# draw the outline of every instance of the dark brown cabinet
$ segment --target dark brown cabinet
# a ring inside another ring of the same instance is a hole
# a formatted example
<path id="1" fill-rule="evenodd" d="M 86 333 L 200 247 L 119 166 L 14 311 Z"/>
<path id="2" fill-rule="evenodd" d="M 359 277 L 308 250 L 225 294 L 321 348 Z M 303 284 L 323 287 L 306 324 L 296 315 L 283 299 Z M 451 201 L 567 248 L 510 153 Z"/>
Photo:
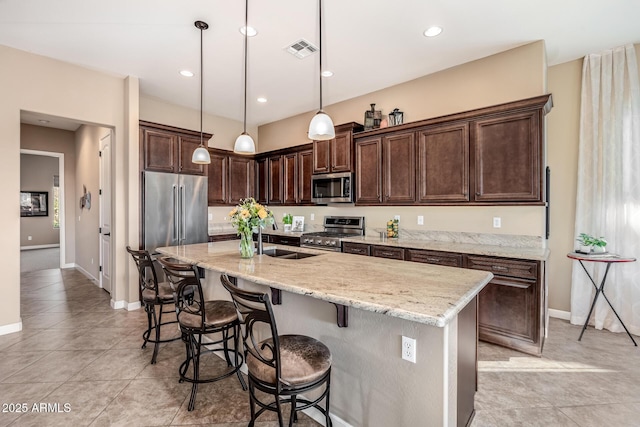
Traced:
<path id="1" fill-rule="evenodd" d="M 283 155 L 283 170 L 284 168 L 283 177 L 283 204 L 296 204 L 299 196 L 298 191 L 298 153 L 293 153 Z"/>
<path id="2" fill-rule="evenodd" d="M 210 206 L 219 205 L 234 205 L 239 203 L 241 199 L 253 196 L 255 179 L 254 174 L 254 159 L 234 154 L 225 150 L 209 149 L 211 162 L 208 166 L 208 203 Z"/>
<path id="3" fill-rule="evenodd" d="M 473 121 L 472 139 L 474 179 L 473 192 L 475 201 L 542 201 L 541 185 L 542 157 L 542 142 L 540 124 L 541 117 L 537 110 L 513 113 L 506 113 L 499 116 Z"/>
<path id="4" fill-rule="evenodd" d="M 542 263 L 538 261 L 531 261 L 468 255 L 467 260 L 467 268 L 489 271 L 494 274 L 494 279 L 479 293 L 479 335 L 480 339 L 538 356 L 541 354 L 544 341 L 545 314 Z"/>
<path id="5" fill-rule="evenodd" d="M 323 141 L 313 141 L 313 173 L 352 172 L 354 167 L 353 160 L 353 133 L 361 131 L 363 129 L 362 125 L 352 122 L 336 126 L 335 131 L 336 135 L 334 139 Z"/>
<path id="6" fill-rule="evenodd" d="M 417 131 L 418 145 L 418 173 L 417 177 L 418 191 L 417 201 L 422 203 L 441 202 L 465 202 L 469 200 L 469 126 L 467 122 L 431 126 Z"/>
<path id="7" fill-rule="evenodd" d="M 382 182 L 382 137 L 373 137 L 357 141 L 355 145 L 356 162 L 355 189 L 355 200 L 356 204 L 378 204 L 382 202 L 381 192 Z"/>
<path id="8" fill-rule="evenodd" d="M 413 204 L 415 201 L 415 143 L 414 132 L 401 132 L 384 136 L 382 141 L 383 187 L 384 193 L 383 202 L 389 204 Z"/>
<path id="9" fill-rule="evenodd" d="M 356 204 L 364 205 L 381 204 L 397 205 L 420 204 L 455 205 L 469 204 L 484 205 L 509 204 L 529 204 L 542 205 L 544 201 L 544 154 L 543 150 L 544 116 L 552 107 L 551 94 L 432 119 L 364 132 L 355 135 L 356 179 Z M 382 144 L 382 151 L 375 144 Z"/>
<path id="10" fill-rule="evenodd" d="M 206 175 L 206 165 L 191 163 L 192 152 L 200 145 L 200 136 L 198 132 L 173 127 L 144 121 L 140 121 L 140 164 L 141 170 L 149 171 L 198 175 Z M 211 138 L 211 134 L 203 135 L 205 142 Z"/>
<path id="11" fill-rule="evenodd" d="M 271 205 L 279 205 L 284 203 L 283 184 L 283 166 L 284 162 L 282 154 L 276 156 L 272 156 L 267 159 L 267 173 L 269 178 L 268 191 L 268 203 Z"/>
<path id="12" fill-rule="evenodd" d="M 544 279 L 544 263 L 540 261 L 495 257 L 372 244 L 348 242 L 343 242 L 342 251 L 348 253 L 463 268 L 482 270 L 492 272 L 494 277 L 478 295 L 478 311 L 479 339 L 536 356 L 541 356 L 545 335 L 545 323 L 546 309 Z"/>
<path id="13" fill-rule="evenodd" d="M 256 191 L 256 199 L 259 203 L 266 204 L 268 203 L 269 187 L 269 177 L 267 164 L 269 159 L 266 157 L 261 158 L 257 158 L 255 162 L 255 171 L 256 181 L 255 185 Z"/>
<path id="14" fill-rule="evenodd" d="M 312 204 L 312 200 L 311 179 L 313 170 L 313 150 L 304 150 L 297 153 L 298 175 L 298 197 L 297 204 Z"/>

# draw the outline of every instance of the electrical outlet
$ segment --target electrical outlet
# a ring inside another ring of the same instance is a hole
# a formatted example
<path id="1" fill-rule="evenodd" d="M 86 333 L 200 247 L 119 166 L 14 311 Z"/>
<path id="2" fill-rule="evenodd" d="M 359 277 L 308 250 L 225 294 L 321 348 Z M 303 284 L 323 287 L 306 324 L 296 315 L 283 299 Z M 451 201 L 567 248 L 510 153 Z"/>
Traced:
<path id="1" fill-rule="evenodd" d="M 424 216 L 420 215 L 418 216 L 417 217 L 417 225 L 424 225 Z"/>
<path id="2" fill-rule="evenodd" d="M 310 215 L 310 220 L 313 220 L 311 221 L 315 220 L 315 215 L 316 214 L 312 213 Z"/>
<path id="3" fill-rule="evenodd" d="M 408 337 L 402 336 L 402 357 L 403 359 L 416 364 L 416 340 Z"/>
<path id="4" fill-rule="evenodd" d="M 400 215 L 396 215 L 395 214 L 394 219 L 400 221 Z"/>
<path id="5" fill-rule="evenodd" d="M 91 263 L 93 266 L 94 262 L 94 258 L 91 258 Z"/>
<path id="6" fill-rule="evenodd" d="M 501 228 L 501 218 L 499 217 L 493 217 L 493 228 Z"/>
<path id="7" fill-rule="evenodd" d="M 213 220 L 213 214 L 209 213 L 208 215 L 208 219 L 209 221 Z"/>
<path id="8" fill-rule="evenodd" d="M 32 236 L 28 236 L 28 240 L 31 241 L 32 240 Z"/>

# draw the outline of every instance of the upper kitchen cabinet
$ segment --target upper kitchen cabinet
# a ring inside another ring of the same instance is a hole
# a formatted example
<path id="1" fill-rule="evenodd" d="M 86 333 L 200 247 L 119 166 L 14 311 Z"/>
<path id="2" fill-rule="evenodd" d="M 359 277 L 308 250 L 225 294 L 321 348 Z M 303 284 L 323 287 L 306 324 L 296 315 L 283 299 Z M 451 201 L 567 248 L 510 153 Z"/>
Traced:
<path id="1" fill-rule="evenodd" d="M 313 174 L 343 172 L 353 172 L 354 167 L 353 152 L 353 133 L 363 131 L 363 125 L 353 122 L 335 126 L 335 131 L 336 135 L 334 139 L 322 141 L 313 141 Z"/>
<path id="2" fill-rule="evenodd" d="M 421 203 L 446 202 L 465 202 L 469 200 L 469 126 L 467 122 L 429 126 L 417 131 L 418 147 L 418 172 L 417 180 L 418 192 L 417 201 Z"/>
<path id="3" fill-rule="evenodd" d="M 252 157 L 236 155 L 229 151 L 214 149 L 209 149 L 211 162 L 208 166 L 208 202 L 209 206 L 218 205 L 232 205 L 239 204 L 241 199 L 253 196 L 255 181 L 255 162 Z"/>
<path id="4" fill-rule="evenodd" d="M 140 121 L 140 164 L 141 170 L 158 172 L 179 173 L 198 175 L 206 175 L 207 168 L 203 165 L 191 163 L 191 155 L 200 142 L 200 134 L 197 132 L 149 122 Z M 210 134 L 203 134 L 206 142 L 213 136 Z"/>
<path id="5" fill-rule="evenodd" d="M 255 171 L 256 183 L 255 181 L 256 194 L 255 198 L 258 203 L 264 204 L 268 204 L 269 184 L 269 178 L 267 166 L 268 157 L 260 157 L 255 159 Z"/>
<path id="6" fill-rule="evenodd" d="M 313 162 L 313 151 L 311 143 L 259 154 L 255 161 L 256 178 L 255 183 L 257 201 L 264 204 L 275 205 L 294 205 L 311 204 L 311 181 Z"/>
<path id="7" fill-rule="evenodd" d="M 474 200 L 478 202 L 529 201 L 542 201 L 542 173 L 543 168 L 541 128 L 541 116 L 539 111 L 507 112 L 494 117 L 479 119 L 472 123 L 472 141 L 474 175 L 473 190 Z"/>
<path id="8" fill-rule="evenodd" d="M 298 197 L 297 204 L 312 204 L 312 197 L 311 180 L 313 169 L 313 152 L 312 148 L 307 150 L 304 150 L 297 153 L 298 175 Z"/>
<path id="9" fill-rule="evenodd" d="M 404 205 L 411 204 L 459 205 L 464 204 L 484 205 L 511 204 L 543 205 L 544 181 L 544 116 L 552 106 L 551 94 L 537 97 L 392 127 L 363 132 L 355 135 L 356 167 L 356 204 L 375 204 Z"/>
<path id="10" fill-rule="evenodd" d="M 268 203 L 271 205 L 279 205 L 284 203 L 284 195 L 283 191 L 284 187 L 283 183 L 284 173 L 283 167 L 284 161 L 283 155 L 268 156 L 267 163 L 267 173 L 269 178 L 268 193 Z"/>

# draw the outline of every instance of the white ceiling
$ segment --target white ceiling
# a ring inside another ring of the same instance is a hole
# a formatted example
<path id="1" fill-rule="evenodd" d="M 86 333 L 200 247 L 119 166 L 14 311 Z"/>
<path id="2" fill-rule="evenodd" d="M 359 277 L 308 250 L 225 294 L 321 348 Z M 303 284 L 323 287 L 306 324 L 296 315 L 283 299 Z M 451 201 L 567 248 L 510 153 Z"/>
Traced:
<path id="1" fill-rule="evenodd" d="M 549 65 L 561 63 L 624 44 L 640 42 L 640 1 L 633 0 L 324 0 L 323 33 L 323 65 L 336 74 L 324 80 L 324 104 L 328 105 L 541 39 L 545 40 Z M 238 30 L 244 23 L 244 1 L 238 0 L 0 0 L 0 44 L 123 76 L 139 76 L 141 93 L 192 108 L 199 109 L 199 79 L 182 77 L 177 73 L 184 68 L 199 71 L 199 31 L 194 26 L 194 20 L 205 20 L 211 27 L 204 32 L 204 109 L 211 114 L 242 120 L 243 62 L 243 37 Z M 318 54 L 299 60 L 283 50 L 286 46 L 302 38 L 318 44 L 317 0 L 249 0 L 249 24 L 260 32 L 249 40 L 248 123 L 258 125 L 316 109 L 319 103 L 318 72 Z M 426 38 L 421 33 L 431 25 L 441 25 L 445 30 L 437 38 Z M 266 104 L 256 103 L 257 96 L 269 98 Z"/>

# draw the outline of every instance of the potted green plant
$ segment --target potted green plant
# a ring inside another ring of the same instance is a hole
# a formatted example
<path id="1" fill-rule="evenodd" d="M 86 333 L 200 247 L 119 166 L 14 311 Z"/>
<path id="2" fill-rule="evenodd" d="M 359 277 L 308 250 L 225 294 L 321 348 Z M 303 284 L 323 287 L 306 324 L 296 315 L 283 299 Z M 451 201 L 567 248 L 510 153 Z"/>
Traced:
<path id="1" fill-rule="evenodd" d="M 596 252 L 601 253 L 606 252 L 606 248 L 607 242 L 604 237 L 597 238 L 586 233 L 580 233 L 578 239 L 576 239 L 580 246 L 579 252 L 586 253 Z"/>
<path id="2" fill-rule="evenodd" d="M 291 231 L 292 225 L 293 217 L 291 214 L 285 213 L 283 216 L 284 231 Z"/>

